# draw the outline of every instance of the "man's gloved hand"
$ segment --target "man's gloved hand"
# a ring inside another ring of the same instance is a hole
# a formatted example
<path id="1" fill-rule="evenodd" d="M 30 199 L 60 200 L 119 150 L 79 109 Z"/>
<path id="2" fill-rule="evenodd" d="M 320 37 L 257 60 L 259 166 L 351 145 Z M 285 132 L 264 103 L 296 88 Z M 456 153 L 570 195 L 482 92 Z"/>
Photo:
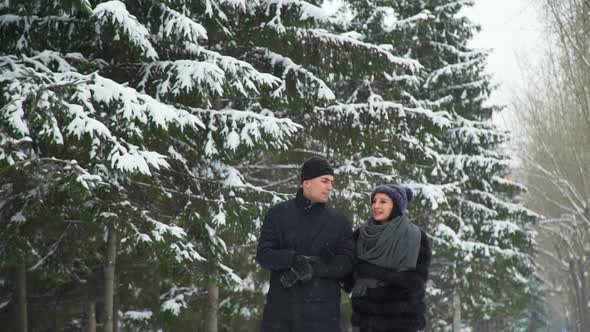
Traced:
<path id="1" fill-rule="evenodd" d="M 297 281 L 306 282 L 312 278 L 314 273 L 310 258 L 306 256 L 302 255 L 296 255 L 293 260 L 292 266 L 287 270 L 282 273 L 280 277 L 280 281 L 284 288 L 288 288 L 292 287 Z"/>
<path id="2" fill-rule="evenodd" d="M 285 288 L 289 288 L 293 286 L 298 280 L 298 278 L 296 274 L 291 270 L 293 269 L 288 269 L 282 273 L 280 277 L 280 281 L 283 287 Z"/>
<path id="3" fill-rule="evenodd" d="M 305 282 L 309 281 L 313 276 L 314 271 L 309 258 L 303 255 L 295 255 L 291 269 L 297 276 L 298 280 Z"/>

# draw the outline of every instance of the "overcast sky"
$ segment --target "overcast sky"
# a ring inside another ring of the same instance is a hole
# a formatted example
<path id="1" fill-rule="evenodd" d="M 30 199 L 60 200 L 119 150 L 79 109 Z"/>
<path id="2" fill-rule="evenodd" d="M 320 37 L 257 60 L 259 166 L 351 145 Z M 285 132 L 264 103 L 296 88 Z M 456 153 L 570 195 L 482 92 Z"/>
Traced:
<path id="1" fill-rule="evenodd" d="M 538 1 L 530 0 L 475 0 L 475 5 L 465 10 L 465 14 L 482 27 L 481 31 L 469 45 L 473 47 L 492 49 L 487 69 L 493 76 L 493 82 L 499 84 L 499 88 L 492 96 L 491 103 L 509 104 L 511 93 L 517 93 L 519 88 L 523 86 L 519 60 L 524 58 L 533 63 L 538 60 L 544 46 L 542 37 L 543 33 L 543 27 L 540 21 L 540 14 Z M 504 115 L 501 122 L 510 122 Z"/>

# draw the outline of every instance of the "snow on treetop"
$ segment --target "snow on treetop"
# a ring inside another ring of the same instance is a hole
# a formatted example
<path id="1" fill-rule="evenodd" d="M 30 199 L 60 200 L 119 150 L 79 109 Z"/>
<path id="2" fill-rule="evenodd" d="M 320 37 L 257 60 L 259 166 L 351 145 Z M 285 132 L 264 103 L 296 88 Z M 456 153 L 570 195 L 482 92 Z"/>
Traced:
<path id="1" fill-rule="evenodd" d="M 148 31 L 136 18 L 128 12 L 124 3 L 116 0 L 112 0 L 97 5 L 93 12 L 93 17 L 97 19 L 96 31 L 97 35 L 101 35 L 103 26 L 110 23 L 127 35 L 131 43 L 142 50 L 144 54 L 143 55 L 150 59 L 157 59 L 158 55 L 154 48 L 149 40 L 150 35 Z M 116 38 L 118 37 L 118 32 Z"/>

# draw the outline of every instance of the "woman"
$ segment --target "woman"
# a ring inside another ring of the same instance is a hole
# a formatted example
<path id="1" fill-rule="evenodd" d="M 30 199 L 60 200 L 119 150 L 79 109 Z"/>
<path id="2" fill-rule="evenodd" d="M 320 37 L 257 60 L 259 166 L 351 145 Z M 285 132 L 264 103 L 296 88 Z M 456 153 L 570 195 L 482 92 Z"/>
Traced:
<path id="1" fill-rule="evenodd" d="M 371 206 L 372 218 L 355 232 L 356 250 L 357 261 L 353 272 L 352 303 L 353 312 L 352 319 L 353 331 L 366 332 L 406 332 L 422 330 L 425 325 L 425 311 L 424 296 L 431 256 L 431 246 L 426 234 L 418 227 L 409 221 L 406 208 L 413 198 L 412 190 L 396 185 L 387 184 L 378 186 L 371 195 Z"/>

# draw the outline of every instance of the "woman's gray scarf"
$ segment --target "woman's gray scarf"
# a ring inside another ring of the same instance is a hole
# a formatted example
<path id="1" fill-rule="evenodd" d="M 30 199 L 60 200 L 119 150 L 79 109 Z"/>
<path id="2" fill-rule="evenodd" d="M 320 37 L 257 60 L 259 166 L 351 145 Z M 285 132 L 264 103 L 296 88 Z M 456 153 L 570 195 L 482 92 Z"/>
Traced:
<path id="1" fill-rule="evenodd" d="M 420 229 L 409 221 L 407 215 L 402 215 L 391 220 L 383 224 L 378 224 L 372 218 L 364 225 L 360 227 L 357 245 L 357 257 L 370 263 L 397 271 L 415 270 L 419 252 L 421 234 Z"/>
<path id="2" fill-rule="evenodd" d="M 383 224 L 378 224 L 375 220 L 371 219 L 359 229 L 359 236 L 356 249 L 358 258 L 375 265 L 390 269 L 397 272 L 411 270 L 415 270 L 419 253 L 421 236 L 420 229 L 409 221 L 407 215 L 402 215 L 391 220 Z M 374 279 L 362 278 L 356 280 L 353 290 L 353 296 L 363 296 L 366 292 L 366 288 L 377 287 L 380 283 Z"/>

